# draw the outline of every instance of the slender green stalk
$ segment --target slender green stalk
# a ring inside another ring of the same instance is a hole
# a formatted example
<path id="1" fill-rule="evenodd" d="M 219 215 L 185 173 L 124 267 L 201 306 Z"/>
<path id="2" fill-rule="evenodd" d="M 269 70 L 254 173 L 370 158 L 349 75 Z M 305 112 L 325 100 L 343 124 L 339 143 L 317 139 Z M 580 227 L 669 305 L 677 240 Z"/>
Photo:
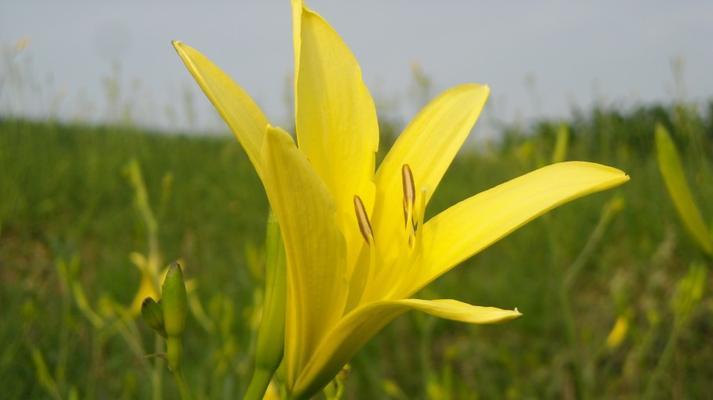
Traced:
<path id="1" fill-rule="evenodd" d="M 244 399 L 261 399 L 268 387 L 273 374 L 271 370 L 263 368 L 255 368 L 253 375 L 247 390 L 245 394 Z"/>
<path id="2" fill-rule="evenodd" d="M 622 207 L 622 201 L 618 198 L 614 198 L 605 205 L 598 222 L 596 226 L 590 235 L 584 247 L 575 260 L 570 266 L 567 271 L 564 282 L 565 290 L 569 289 L 600 243 L 613 217 Z"/>
<path id="3" fill-rule="evenodd" d="M 568 288 L 564 279 L 559 286 L 559 296 L 560 310 L 565 326 L 565 331 L 569 349 L 575 354 L 570 364 L 574 381 L 575 391 L 578 398 L 586 398 L 583 382 L 581 353 L 580 354 L 575 321 L 571 309 Z"/>
<path id="4" fill-rule="evenodd" d="M 30 347 L 30 351 L 35 368 L 36 378 L 40 386 L 44 388 L 51 397 L 57 400 L 61 400 L 62 396 L 55 380 L 49 372 L 47 365 L 41 352 L 37 347 Z"/>
<path id="5" fill-rule="evenodd" d="M 171 372 L 176 382 L 181 400 L 191 400 L 192 398 L 190 391 L 183 375 L 182 369 L 177 369 Z"/>
<path id="6" fill-rule="evenodd" d="M 579 350 L 579 346 L 577 338 L 577 333 L 575 321 L 570 302 L 569 291 L 582 270 L 599 245 L 613 217 L 622 207 L 622 201 L 618 198 L 614 198 L 605 205 L 601 213 L 597 224 L 589 236 L 585 245 L 569 267 L 564 277 L 560 282 L 559 289 L 559 301 L 562 315 L 564 322 L 569 347 L 575 352 L 575 358 L 572 364 L 573 374 L 575 381 L 576 394 L 578 398 L 587 398 L 591 386 L 584 376 L 584 365 L 583 356 Z"/>
<path id="7" fill-rule="evenodd" d="M 162 400 L 162 378 L 163 365 L 164 363 L 162 357 L 155 357 L 151 373 L 152 395 L 152 400 Z M 162 338 L 157 334 L 155 334 L 154 345 L 155 352 L 158 353 L 162 348 Z"/>
<path id="8" fill-rule="evenodd" d="M 664 372 L 668 367 L 671 361 L 681 329 L 680 328 L 681 324 L 676 320 L 663 350 L 654 370 L 649 379 L 644 394 L 643 399 L 651 399 L 655 397 L 658 384 Z"/>

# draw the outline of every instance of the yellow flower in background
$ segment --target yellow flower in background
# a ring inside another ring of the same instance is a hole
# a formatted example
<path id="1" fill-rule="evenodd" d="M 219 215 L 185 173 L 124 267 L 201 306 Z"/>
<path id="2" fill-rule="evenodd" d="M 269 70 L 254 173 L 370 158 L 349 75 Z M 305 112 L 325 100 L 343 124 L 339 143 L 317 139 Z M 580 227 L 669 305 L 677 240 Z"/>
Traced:
<path id="1" fill-rule="evenodd" d="M 430 220 L 424 221 L 425 209 L 443 175 L 478 118 L 489 93 L 487 85 L 465 84 L 446 91 L 426 106 L 404 130 L 376 172 L 374 167 L 379 135 L 375 107 L 354 56 L 335 31 L 322 17 L 302 4 L 301 0 L 292 0 L 295 67 L 295 118 L 298 147 L 287 132 L 272 126 L 248 94 L 202 54 L 181 42 L 173 43 L 186 66 L 241 143 L 261 179 L 282 231 L 287 260 L 287 295 L 284 360 L 287 386 L 295 397 L 307 397 L 322 388 L 360 348 L 384 326 L 403 312 L 413 309 L 444 318 L 471 323 L 494 323 L 518 317 L 519 311 L 469 305 L 452 299 L 424 300 L 408 298 L 453 267 L 534 218 L 567 201 L 624 183 L 629 178 L 617 169 L 587 162 L 569 162 L 550 165 L 495 187 L 452 206 Z"/>

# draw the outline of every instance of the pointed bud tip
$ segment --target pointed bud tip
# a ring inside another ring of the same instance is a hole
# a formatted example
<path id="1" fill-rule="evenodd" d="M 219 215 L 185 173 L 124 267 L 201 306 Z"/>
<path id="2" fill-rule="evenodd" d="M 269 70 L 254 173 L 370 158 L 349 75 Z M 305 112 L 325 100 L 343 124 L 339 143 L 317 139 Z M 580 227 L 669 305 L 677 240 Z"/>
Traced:
<path id="1" fill-rule="evenodd" d="M 172 275 L 176 274 L 180 274 L 182 279 L 183 272 L 182 274 L 182 268 L 180 264 L 178 262 L 174 261 L 169 265 L 167 273 L 167 277 L 170 273 Z"/>

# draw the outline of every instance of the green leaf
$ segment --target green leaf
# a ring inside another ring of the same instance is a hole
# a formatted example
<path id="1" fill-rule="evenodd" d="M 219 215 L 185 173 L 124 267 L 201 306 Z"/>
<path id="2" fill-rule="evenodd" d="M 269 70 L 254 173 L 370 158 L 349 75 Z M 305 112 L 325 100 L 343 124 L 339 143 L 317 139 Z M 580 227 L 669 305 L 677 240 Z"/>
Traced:
<path id="1" fill-rule="evenodd" d="M 657 153 L 659 168 L 666 186 L 681 220 L 694 241 L 709 255 L 713 255 L 713 240 L 697 206 L 694 200 L 684 174 L 680 158 L 673 142 L 667 130 L 662 125 L 657 124 L 655 133 L 656 137 Z"/>

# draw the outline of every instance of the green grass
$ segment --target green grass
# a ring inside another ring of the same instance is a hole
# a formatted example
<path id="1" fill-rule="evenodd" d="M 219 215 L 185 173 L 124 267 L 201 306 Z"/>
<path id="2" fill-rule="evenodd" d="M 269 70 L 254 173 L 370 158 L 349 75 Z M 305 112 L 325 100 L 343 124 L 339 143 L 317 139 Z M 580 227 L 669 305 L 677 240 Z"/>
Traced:
<path id="1" fill-rule="evenodd" d="M 249 355 L 260 289 L 259 256 L 267 210 L 264 193 L 240 146 L 232 138 L 165 135 L 126 128 L 0 120 L 0 384 L 4 398 L 71 398 L 150 398 L 151 382 L 148 370 L 114 329 L 94 329 L 57 273 L 58 261 L 78 259 L 76 275 L 92 308 L 106 317 L 109 300 L 128 305 L 136 291 L 140 275 L 129 259 L 130 252 L 147 253 L 146 229 L 133 204 L 133 190 L 122 170 L 131 158 L 139 161 L 159 227 L 159 241 L 164 261 L 183 259 L 188 277 L 197 281 L 197 293 L 215 329 L 208 333 L 195 318 L 188 319 L 186 378 L 198 398 L 238 398 L 249 378 Z M 684 232 L 661 181 L 653 151 L 653 125 L 658 120 L 671 128 L 684 155 L 693 189 L 708 223 L 713 221 L 713 113 L 678 106 L 641 108 L 627 112 L 596 110 L 568 121 L 572 134 L 567 158 L 599 162 L 625 169 L 633 179 L 621 188 L 579 200 L 533 222 L 452 271 L 422 293 L 423 298 L 453 298 L 478 304 L 520 308 L 524 317 L 502 325 L 473 327 L 414 314 L 396 320 L 360 352 L 353 362 L 347 386 L 348 398 L 398 397 L 409 398 L 637 398 L 644 392 L 671 330 L 673 317 L 669 303 L 677 281 L 684 276 L 691 261 L 702 260 L 711 266 Z M 461 153 L 450 169 L 428 209 L 430 215 L 467 196 L 542 165 L 551 158 L 557 124 L 545 121 L 525 131 L 507 129 L 502 143 L 489 145 L 487 151 Z M 654 393 L 661 398 L 705 398 L 713 388 L 712 303 L 709 277 L 706 294 L 680 337 Z M 625 207 L 603 226 L 604 232 L 562 300 L 562 280 L 599 222 L 603 206 L 618 195 Z M 628 315 L 629 329 L 623 342 L 613 350 L 604 346 L 608 334 L 619 316 Z M 145 354 L 153 352 L 153 336 L 143 324 L 137 324 Z M 176 389 L 165 371 L 162 382 L 167 399 L 176 396 Z"/>

